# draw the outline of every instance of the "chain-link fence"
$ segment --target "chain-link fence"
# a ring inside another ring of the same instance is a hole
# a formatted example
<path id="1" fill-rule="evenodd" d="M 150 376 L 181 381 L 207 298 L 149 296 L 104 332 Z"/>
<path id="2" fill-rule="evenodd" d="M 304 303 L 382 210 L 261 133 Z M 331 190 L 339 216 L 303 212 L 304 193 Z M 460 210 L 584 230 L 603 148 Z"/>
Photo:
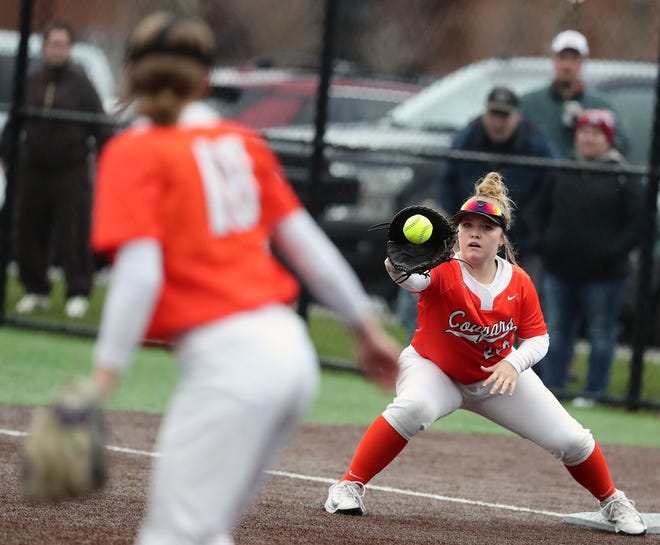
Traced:
<path id="1" fill-rule="evenodd" d="M 656 242 L 657 147 L 654 138 L 660 5 L 652 0 L 559 1 L 555 0 L 465 0 L 457 3 L 438 0 L 283 1 L 249 0 L 140 0 L 136 1 L 8 0 L 0 16 L 0 124 L 4 125 L 9 114 L 16 120 L 44 116 L 54 123 L 72 119 L 84 123 L 114 123 L 118 128 L 128 121 L 129 113 L 116 111 L 125 39 L 134 22 L 153 9 L 169 9 L 203 17 L 214 29 L 219 46 L 218 69 L 213 73 L 209 103 L 223 113 L 262 130 L 274 147 L 299 194 L 360 275 L 368 290 L 394 310 L 399 292 L 382 270 L 383 234 L 367 228 L 389 219 L 395 210 L 412 202 L 432 202 L 439 207 L 449 207 L 443 178 L 450 164 L 472 164 L 481 174 L 494 169 L 527 179 L 532 171 L 560 176 L 581 171 L 583 176 L 617 175 L 622 180 L 643 178 L 645 196 L 638 202 L 638 213 L 644 220 L 644 236 L 631 258 L 620 328 L 620 344 L 633 350 L 623 354 L 614 373 L 625 377 L 611 386 L 605 399 L 635 407 L 660 404 L 660 365 L 652 355 L 660 342 L 660 320 L 656 319 L 660 290 L 657 283 Z M 550 45 L 555 35 L 565 29 L 577 29 L 588 38 L 589 54 L 582 70 L 586 88 L 605 96 L 619 115 L 617 130 L 628 135 L 624 149 L 628 162 L 607 168 L 575 162 L 569 157 L 547 158 L 493 148 L 451 149 L 457 134 L 483 113 L 487 94 L 495 84 L 509 86 L 520 96 L 551 83 L 554 69 Z M 69 21 L 79 40 L 72 55 L 93 81 L 105 107 L 107 116 L 77 112 L 54 112 L 22 106 L 22 89 L 12 77 L 37 65 L 41 56 L 39 33 L 53 20 Z M 62 316 L 65 295 L 59 277 L 61 256 L 50 255 L 55 289 L 50 311 L 25 316 L 14 309 L 23 292 L 13 261 L 11 207 L 2 208 L 2 254 L 9 265 L 4 289 L 6 322 L 93 335 L 104 290 L 105 263 L 96 263 L 97 277 L 91 310 L 83 321 Z M 21 141 L 16 134 L 16 144 L 5 158 L 9 179 L 8 200 L 18 185 Z M 21 67 L 21 31 L 32 33 Z M 580 378 L 567 392 L 572 396 L 584 386 Z"/>

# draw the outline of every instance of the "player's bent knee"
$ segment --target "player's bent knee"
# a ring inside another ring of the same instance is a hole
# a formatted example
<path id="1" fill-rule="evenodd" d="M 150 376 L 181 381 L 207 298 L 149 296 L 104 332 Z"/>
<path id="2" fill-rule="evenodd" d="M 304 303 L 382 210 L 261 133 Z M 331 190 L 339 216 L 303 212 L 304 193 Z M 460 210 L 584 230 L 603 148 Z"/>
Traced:
<path id="1" fill-rule="evenodd" d="M 432 409 L 427 403 L 421 400 L 411 400 L 395 398 L 388 406 L 382 414 L 386 421 L 400 434 L 409 441 L 417 432 L 425 430 L 436 420 L 431 413 Z"/>
<path id="2" fill-rule="evenodd" d="M 595 442 L 593 437 L 590 431 L 583 428 L 581 432 L 567 437 L 563 447 L 552 452 L 564 465 L 573 466 L 580 464 L 588 458 L 594 450 Z"/>

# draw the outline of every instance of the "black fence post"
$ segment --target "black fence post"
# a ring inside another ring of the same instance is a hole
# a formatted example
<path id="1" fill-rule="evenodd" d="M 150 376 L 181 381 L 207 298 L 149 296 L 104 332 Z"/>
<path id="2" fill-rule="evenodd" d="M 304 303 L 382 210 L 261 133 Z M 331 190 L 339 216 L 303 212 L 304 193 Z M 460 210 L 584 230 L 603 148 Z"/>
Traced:
<path id="1" fill-rule="evenodd" d="M 315 130 L 312 153 L 310 160 L 309 179 L 309 196 L 307 207 L 310 214 L 317 220 L 321 207 L 320 187 L 325 168 L 323 152 L 324 152 L 324 138 L 327 119 L 329 89 L 332 77 L 337 5 L 337 0 L 326 0 L 325 5 L 323 38 L 319 79 L 316 101 L 315 124 Z M 298 314 L 307 321 L 310 296 L 307 290 L 303 288 L 298 303 Z"/>
<path id="2" fill-rule="evenodd" d="M 654 247 L 656 240 L 656 223 L 658 190 L 660 181 L 659 169 L 660 165 L 660 76 L 656 81 L 655 108 L 649 158 L 649 177 L 647 181 L 644 214 L 645 235 L 641 241 L 640 264 L 637 280 L 637 313 L 635 319 L 635 333 L 632 357 L 630 367 L 630 375 L 627 399 L 627 407 L 632 410 L 638 410 L 641 404 L 641 395 L 642 379 L 644 363 L 643 358 L 647 342 L 649 325 L 652 317 L 651 300 L 651 294 L 654 251 Z M 660 66 L 660 47 L 659 49 L 658 66 Z"/>
<path id="3" fill-rule="evenodd" d="M 3 207 L 0 211 L 0 324 L 5 322 L 7 287 L 7 267 L 9 262 L 11 249 L 11 230 L 14 189 L 17 183 L 19 140 L 22 121 L 21 111 L 24 103 L 24 91 L 28 60 L 28 42 L 31 31 L 33 0 L 22 0 L 19 25 L 20 37 L 16 59 L 12 95 L 12 103 L 7 124 L 5 128 L 8 132 L 7 151 L 5 202 Z"/>

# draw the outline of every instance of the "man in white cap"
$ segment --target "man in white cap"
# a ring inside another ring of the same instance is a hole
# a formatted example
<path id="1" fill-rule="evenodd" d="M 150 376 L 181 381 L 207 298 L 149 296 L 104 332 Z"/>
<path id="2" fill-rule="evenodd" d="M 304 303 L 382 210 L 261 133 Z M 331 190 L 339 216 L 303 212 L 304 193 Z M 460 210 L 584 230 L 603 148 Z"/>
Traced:
<path id="1" fill-rule="evenodd" d="M 574 137 L 575 121 L 582 109 L 607 109 L 615 111 L 611 104 L 605 97 L 587 90 L 581 78 L 582 63 L 589 55 L 589 46 L 586 37 L 576 30 L 564 30 L 555 36 L 551 44 L 554 63 L 554 78 L 550 85 L 531 92 L 521 97 L 521 109 L 524 115 L 536 122 L 542 131 L 552 140 L 562 157 L 571 158 L 574 152 Z M 617 134 L 616 146 L 625 156 L 628 146 L 628 140 L 622 127 L 623 124 L 619 118 Z"/>

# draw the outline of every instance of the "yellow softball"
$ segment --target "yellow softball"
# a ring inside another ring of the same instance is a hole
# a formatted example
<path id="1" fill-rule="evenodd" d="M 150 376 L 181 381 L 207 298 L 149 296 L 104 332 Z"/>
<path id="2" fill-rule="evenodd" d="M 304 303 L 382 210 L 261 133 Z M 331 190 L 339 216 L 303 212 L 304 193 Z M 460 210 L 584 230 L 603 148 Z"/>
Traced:
<path id="1" fill-rule="evenodd" d="M 415 244 L 422 244 L 427 241 L 432 236 L 433 226 L 429 219 L 423 215 L 419 214 L 415 214 L 406 220 L 403 229 L 405 237 L 411 242 Z"/>

